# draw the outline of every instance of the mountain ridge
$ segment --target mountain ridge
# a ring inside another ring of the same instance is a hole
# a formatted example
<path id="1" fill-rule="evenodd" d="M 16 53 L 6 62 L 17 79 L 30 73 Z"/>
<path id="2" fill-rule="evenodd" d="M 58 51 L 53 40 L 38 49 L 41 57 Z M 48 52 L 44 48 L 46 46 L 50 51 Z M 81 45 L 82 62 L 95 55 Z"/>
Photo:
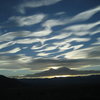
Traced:
<path id="1" fill-rule="evenodd" d="M 87 74 L 100 73 L 100 71 L 92 71 L 94 70 L 85 71 L 73 70 L 66 67 L 60 67 L 62 68 L 54 69 L 52 68 L 48 70 L 44 71 L 38 73 L 25 75 L 24 77 L 38 77 L 47 76 L 60 75 L 74 75 Z"/>

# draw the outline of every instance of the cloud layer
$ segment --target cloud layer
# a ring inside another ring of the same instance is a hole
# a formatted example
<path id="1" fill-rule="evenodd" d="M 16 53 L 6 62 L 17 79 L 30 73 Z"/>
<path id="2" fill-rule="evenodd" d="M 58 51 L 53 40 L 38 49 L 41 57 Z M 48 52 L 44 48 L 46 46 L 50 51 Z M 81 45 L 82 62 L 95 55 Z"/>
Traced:
<path id="1" fill-rule="evenodd" d="M 27 1 L 23 3 L 18 6 L 17 9 L 20 13 L 25 13 L 25 9 L 28 8 L 35 8 L 39 7 L 52 5 L 57 3 L 63 0 L 37 0 L 39 1 L 35 0 L 25 0 Z"/>
<path id="2" fill-rule="evenodd" d="M 28 68 L 32 70 L 40 70 L 45 69 L 49 67 L 56 66 L 66 66 L 69 68 L 75 68 L 87 66 L 91 66 L 100 65 L 100 51 L 99 53 L 100 47 L 100 34 L 99 36 L 100 30 L 99 26 L 100 24 L 100 20 L 92 21 L 86 23 L 85 21 L 87 21 L 94 17 L 94 15 L 98 14 L 100 10 L 100 6 L 97 6 L 97 7 L 81 12 L 73 16 L 67 16 L 66 18 L 67 13 L 66 12 L 60 13 L 62 12 L 56 13 L 51 19 L 49 14 L 41 13 L 25 16 L 21 15 L 15 16 L 10 17 L 6 23 L 11 24 L 10 28 L 12 27 L 16 29 L 14 31 L 14 29 L 4 33 L 0 34 L 0 69 L 17 69 Z M 30 8 L 34 8 L 44 6 L 52 5 L 57 3 L 61 1 L 62 0 L 43 0 L 35 1 L 31 0 L 19 5 L 19 9 L 17 8 L 21 13 L 25 13 L 25 9 Z M 5 28 L 9 28 L 8 25 L 1 25 L 1 29 L 5 27 Z"/>

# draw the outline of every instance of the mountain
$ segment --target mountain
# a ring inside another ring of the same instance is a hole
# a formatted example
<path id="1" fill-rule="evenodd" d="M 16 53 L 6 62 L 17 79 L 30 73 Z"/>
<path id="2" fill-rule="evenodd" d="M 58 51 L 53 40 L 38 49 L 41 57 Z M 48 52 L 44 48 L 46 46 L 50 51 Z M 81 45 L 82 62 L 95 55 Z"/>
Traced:
<path id="1" fill-rule="evenodd" d="M 62 100 L 63 98 L 67 98 L 69 100 L 73 100 L 90 99 L 99 100 L 100 98 L 100 92 L 99 94 L 100 86 L 100 75 L 92 75 L 90 76 L 86 76 L 80 77 L 82 76 L 74 77 L 67 77 L 48 79 L 47 78 L 43 79 L 31 79 L 33 78 L 27 79 L 14 79 L 8 78 L 4 76 L 0 76 L 0 83 L 2 82 L 2 84 L 0 84 L 1 88 L 0 86 L 0 97 L 4 99 L 2 100 L 39 100 L 43 99 L 50 100 L 54 99 L 56 100 L 58 98 Z M 19 88 L 20 87 L 16 84 L 19 84 L 19 81 L 21 85 L 21 82 L 26 84 L 28 85 L 23 87 L 23 86 Z M 50 69 L 50 71 L 55 71 L 54 69 Z M 66 68 L 63 68 L 63 69 L 59 69 L 60 71 L 64 69 Z M 6 85 L 7 87 L 7 88 L 5 87 Z M 68 70 L 70 69 L 65 69 Z"/>
<path id="2" fill-rule="evenodd" d="M 0 88 L 8 88 L 21 87 L 23 86 L 23 83 L 16 79 L 6 77 L 2 75 L 0 75 Z"/>
<path id="3" fill-rule="evenodd" d="M 87 74 L 100 73 L 100 71 L 91 71 L 93 70 L 89 71 L 85 71 L 73 70 L 70 69 L 65 67 L 63 67 L 56 69 L 51 69 L 53 68 L 50 69 L 39 73 L 26 75 L 23 77 L 36 77 L 49 76 L 63 75 L 76 75 Z"/>

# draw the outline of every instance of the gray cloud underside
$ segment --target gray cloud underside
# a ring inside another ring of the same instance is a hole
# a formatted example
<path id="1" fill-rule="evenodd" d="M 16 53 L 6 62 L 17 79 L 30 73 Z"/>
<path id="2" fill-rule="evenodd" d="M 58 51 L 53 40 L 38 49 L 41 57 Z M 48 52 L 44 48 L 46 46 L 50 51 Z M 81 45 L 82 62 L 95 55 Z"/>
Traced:
<path id="1" fill-rule="evenodd" d="M 98 47 L 94 47 L 83 49 L 78 50 L 70 52 L 69 54 L 69 58 L 70 58 L 72 59 L 67 59 L 68 57 L 68 53 L 62 55 L 66 56 L 64 55 L 66 55 L 67 58 L 66 59 L 62 59 L 54 58 L 50 59 L 44 58 L 46 59 L 40 58 L 42 59 L 38 58 L 35 58 L 31 56 L 27 56 L 23 54 L 16 55 L 14 56 L 10 56 L 0 55 L 0 69 L 19 69 L 28 68 L 32 70 L 38 70 L 45 69 L 49 67 L 56 66 L 57 68 L 57 66 L 61 67 L 59 66 L 64 66 L 69 68 L 73 68 L 84 67 L 89 65 L 91 68 L 91 66 L 100 65 L 100 51 L 99 53 L 100 48 L 99 45 Z M 71 56 L 73 57 L 70 57 Z"/>
<path id="2" fill-rule="evenodd" d="M 58 67 L 63 66 L 70 68 L 75 68 L 82 67 L 90 65 L 90 66 L 99 65 L 100 65 L 100 59 L 95 59 L 97 58 L 91 59 L 33 59 L 32 57 L 28 57 L 23 55 L 19 55 L 17 56 L 1 56 L 0 59 L 0 69 L 17 69 L 28 68 L 32 70 L 38 70 L 45 69 L 49 67 L 56 66 L 54 67 L 60 66 Z"/>

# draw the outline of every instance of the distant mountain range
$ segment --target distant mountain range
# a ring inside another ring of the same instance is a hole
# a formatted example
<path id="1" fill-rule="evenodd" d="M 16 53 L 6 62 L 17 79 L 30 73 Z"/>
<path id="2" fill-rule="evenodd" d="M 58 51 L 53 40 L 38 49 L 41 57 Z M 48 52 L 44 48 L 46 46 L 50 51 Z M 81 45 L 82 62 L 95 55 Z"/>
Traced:
<path id="1" fill-rule="evenodd" d="M 34 74 L 25 75 L 24 77 L 38 77 L 47 76 L 51 76 L 64 75 L 78 75 L 89 74 L 100 73 L 100 71 L 92 71 L 94 70 L 88 71 L 84 71 L 76 70 L 72 70 L 68 68 L 64 67 L 63 67 L 56 69 L 52 69 L 52 68 L 48 70 Z"/>

